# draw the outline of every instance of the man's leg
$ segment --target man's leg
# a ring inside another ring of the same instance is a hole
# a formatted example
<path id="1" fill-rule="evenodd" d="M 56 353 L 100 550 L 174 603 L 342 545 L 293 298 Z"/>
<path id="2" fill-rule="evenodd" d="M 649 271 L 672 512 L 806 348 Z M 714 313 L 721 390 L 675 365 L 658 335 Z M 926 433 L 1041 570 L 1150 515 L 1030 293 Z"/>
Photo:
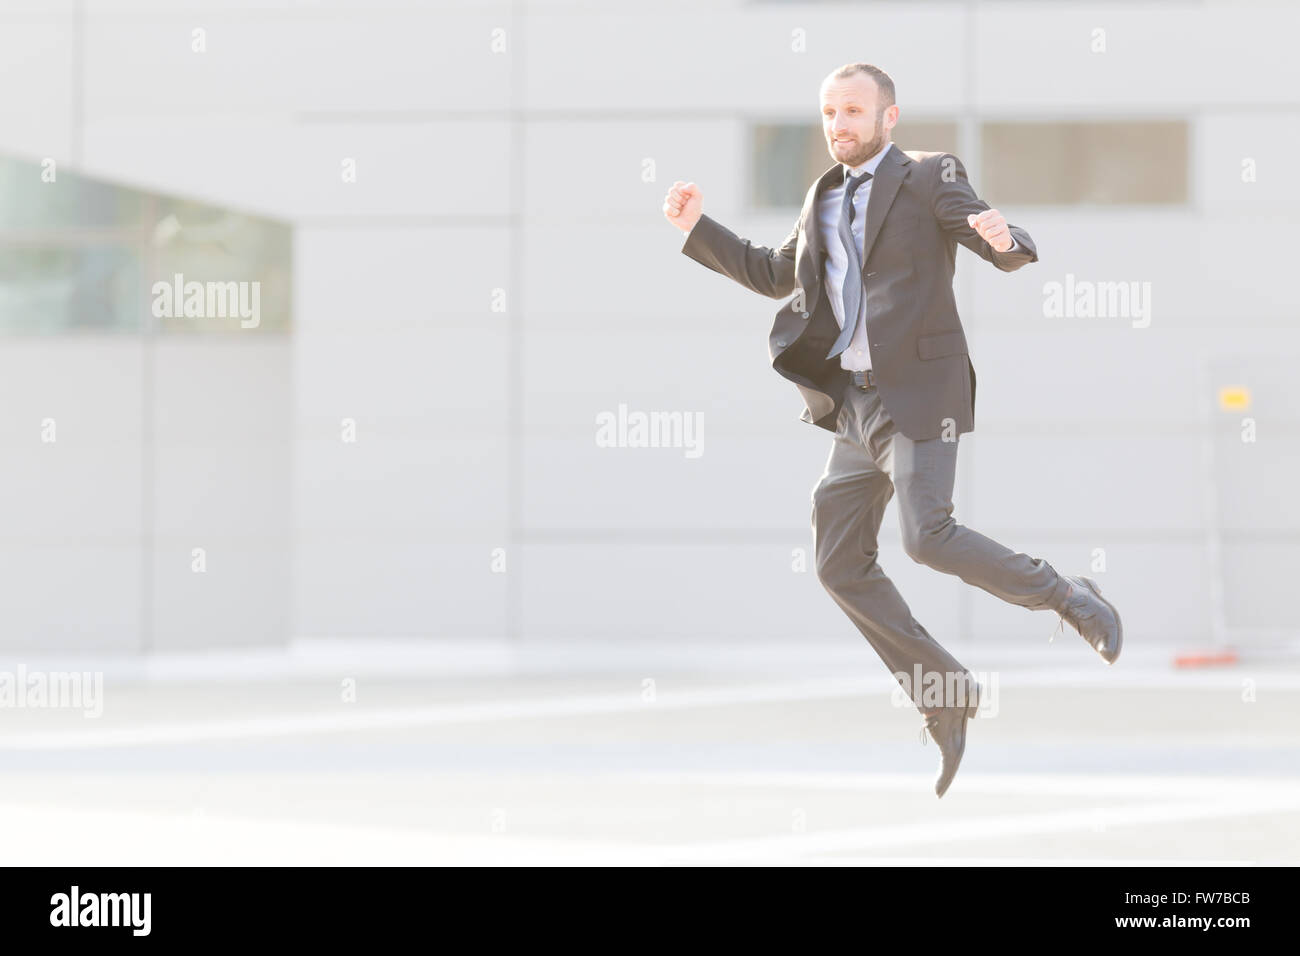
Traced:
<path id="1" fill-rule="evenodd" d="M 850 386 L 826 468 L 812 495 L 812 520 L 817 572 L 824 587 L 862 633 L 922 713 L 932 712 L 939 706 L 961 704 L 963 699 L 947 700 L 953 693 L 966 694 L 962 679 L 971 679 L 968 671 L 915 620 L 903 598 L 877 561 L 877 537 L 884 511 L 895 487 L 861 441 L 860 419 L 868 400 L 864 394 Z M 936 699 L 934 687 L 944 695 Z"/>
<path id="2" fill-rule="evenodd" d="M 953 575 L 1005 601 L 1034 610 L 1059 608 L 1069 586 L 1048 562 L 1013 550 L 954 521 L 952 499 L 959 442 L 934 439 L 916 442 L 900 433 L 879 402 L 874 407 L 875 429 L 871 444 L 880 448 L 880 462 L 890 472 L 899 500 L 899 519 L 904 549 L 915 561 Z"/>

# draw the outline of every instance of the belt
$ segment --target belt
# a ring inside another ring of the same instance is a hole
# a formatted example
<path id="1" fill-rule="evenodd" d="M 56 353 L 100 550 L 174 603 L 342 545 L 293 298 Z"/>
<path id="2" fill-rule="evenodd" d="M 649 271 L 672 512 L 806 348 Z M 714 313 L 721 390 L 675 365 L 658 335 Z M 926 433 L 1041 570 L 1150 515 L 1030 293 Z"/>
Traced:
<path id="1" fill-rule="evenodd" d="M 851 376 L 852 384 L 864 390 L 875 387 L 878 383 L 878 379 L 873 369 L 865 370 L 854 370 L 850 372 Z"/>

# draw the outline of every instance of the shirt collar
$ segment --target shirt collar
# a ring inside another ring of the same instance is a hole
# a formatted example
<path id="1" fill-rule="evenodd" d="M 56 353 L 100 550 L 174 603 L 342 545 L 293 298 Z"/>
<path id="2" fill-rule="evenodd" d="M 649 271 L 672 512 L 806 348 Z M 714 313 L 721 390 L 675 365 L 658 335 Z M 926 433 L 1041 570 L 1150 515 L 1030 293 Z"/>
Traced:
<path id="1" fill-rule="evenodd" d="M 850 176 L 859 176 L 864 172 L 870 172 L 874 178 L 876 170 L 883 159 L 892 147 L 894 143 L 890 142 L 871 158 L 859 166 L 851 167 L 841 163 L 841 167 L 844 171 L 844 178 L 842 182 L 846 182 Z"/>

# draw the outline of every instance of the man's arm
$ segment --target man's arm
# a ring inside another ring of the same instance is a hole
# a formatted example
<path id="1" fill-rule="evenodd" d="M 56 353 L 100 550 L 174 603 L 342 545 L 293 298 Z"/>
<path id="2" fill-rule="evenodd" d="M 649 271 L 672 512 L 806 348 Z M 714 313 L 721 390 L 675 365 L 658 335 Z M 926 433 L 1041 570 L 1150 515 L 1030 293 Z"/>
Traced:
<path id="1" fill-rule="evenodd" d="M 754 245 L 748 240 L 740 237 L 706 215 L 702 215 L 688 234 L 681 251 L 692 259 L 762 295 L 779 299 L 792 294 L 796 283 L 795 254 L 800 226 L 799 220 L 779 247 L 775 248 Z"/>
<path id="2" fill-rule="evenodd" d="M 942 228 L 962 244 L 1003 271 L 1013 271 L 1030 262 L 1038 261 L 1036 246 L 1026 231 L 1017 226 L 1006 224 L 1014 244 L 1007 251 L 999 252 L 971 226 L 968 217 L 990 211 L 990 206 L 976 195 L 968 180 L 963 164 L 957 157 L 949 153 L 935 159 L 931 195 L 932 211 Z"/>

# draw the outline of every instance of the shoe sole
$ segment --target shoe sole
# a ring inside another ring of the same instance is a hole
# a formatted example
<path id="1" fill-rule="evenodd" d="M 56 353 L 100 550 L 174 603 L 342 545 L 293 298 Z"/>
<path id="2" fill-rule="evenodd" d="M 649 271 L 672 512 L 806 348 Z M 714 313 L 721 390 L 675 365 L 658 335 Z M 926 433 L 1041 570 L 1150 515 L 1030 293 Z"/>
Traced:
<path id="1" fill-rule="evenodd" d="M 1107 663 L 1111 666 L 1118 659 L 1123 645 L 1123 638 L 1122 621 L 1119 613 L 1113 604 L 1103 597 L 1096 582 L 1086 577 L 1079 578 L 1085 583 L 1094 594 L 1111 612 L 1115 616 L 1117 631 L 1116 645 L 1114 655 Z"/>

